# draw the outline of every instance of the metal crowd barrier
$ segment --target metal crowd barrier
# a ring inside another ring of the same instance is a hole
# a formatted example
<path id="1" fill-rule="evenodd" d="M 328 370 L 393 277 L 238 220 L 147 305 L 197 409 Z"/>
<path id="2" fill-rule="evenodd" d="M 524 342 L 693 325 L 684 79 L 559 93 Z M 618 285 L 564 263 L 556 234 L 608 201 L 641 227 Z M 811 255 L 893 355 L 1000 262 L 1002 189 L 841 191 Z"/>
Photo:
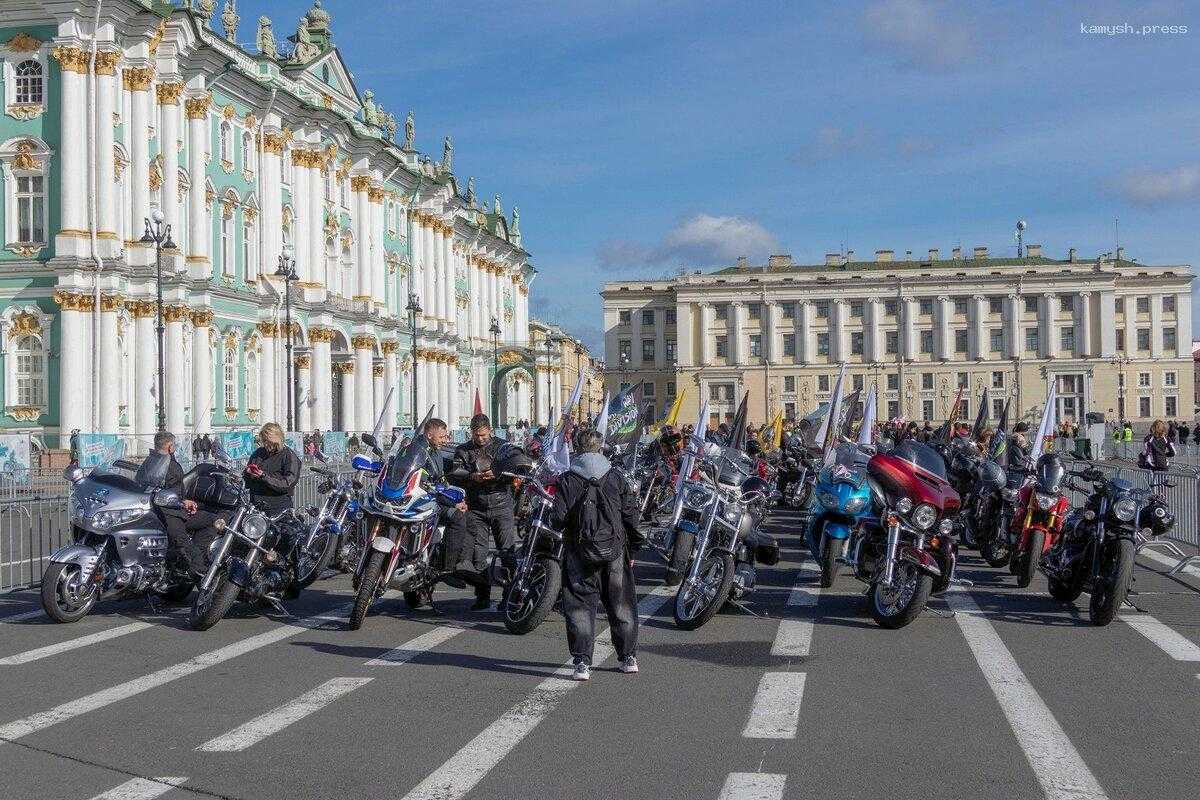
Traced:
<path id="1" fill-rule="evenodd" d="M 49 474 L 35 475 L 36 481 L 6 483 L 3 478 L 9 473 L 0 473 L 0 593 L 38 586 L 50 555 L 56 549 L 73 541 L 70 523 L 68 486 L 59 469 L 54 480 Z M 310 505 L 319 505 L 317 489 L 323 478 L 305 468 L 296 489 L 295 506 L 298 511 Z M 327 468 L 341 471 L 350 469 L 346 464 L 327 464 Z"/>

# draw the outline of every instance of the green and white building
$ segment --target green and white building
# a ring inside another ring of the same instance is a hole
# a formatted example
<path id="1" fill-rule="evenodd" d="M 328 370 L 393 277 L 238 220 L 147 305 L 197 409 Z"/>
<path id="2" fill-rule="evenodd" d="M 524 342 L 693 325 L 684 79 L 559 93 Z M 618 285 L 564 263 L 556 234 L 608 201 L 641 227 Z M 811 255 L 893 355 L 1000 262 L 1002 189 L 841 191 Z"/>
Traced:
<path id="1" fill-rule="evenodd" d="M 330 16 L 317 1 L 294 32 L 277 38 L 267 17 L 258 20 L 255 53 L 236 45 L 238 18 L 231 0 L 217 16 L 213 0 L 176 4 L 150 0 L 8 0 L 0 17 L 0 46 L 4 99 L 0 125 L 4 240 L 0 255 L 0 384 L 3 390 L 0 433 L 27 431 L 55 436 L 74 430 L 142 436 L 155 431 L 157 410 L 156 249 L 141 242 L 146 218 L 160 212 L 177 247 L 162 253 L 167 428 L 182 433 L 221 431 L 286 420 L 288 391 L 292 391 L 297 430 L 369 430 L 382 410 L 391 425 L 410 420 L 414 350 L 418 404 L 459 425 L 470 415 L 476 387 L 490 406 L 494 363 L 502 363 L 498 404 L 503 421 L 535 418 L 530 380 L 536 368 L 528 350 L 528 287 L 535 274 L 521 240 L 517 208 L 506 217 L 498 195 L 488 204 L 477 200 L 473 178 L 463 187 L 454 175 L 449 136 L 438 161 L 416 150 L 412 112 L 400 123 L 357 87 L 333 39 Z M 274 275 L 284 252 L 293 253 L 298 279 L 292 283 L 293 381 L 288 386 L 282 280 Z M 407 308 L 411 294 L 420 301 L 415 348 Z M 500 358 L 493 352 L 492 320 L 498 322 Z"/>

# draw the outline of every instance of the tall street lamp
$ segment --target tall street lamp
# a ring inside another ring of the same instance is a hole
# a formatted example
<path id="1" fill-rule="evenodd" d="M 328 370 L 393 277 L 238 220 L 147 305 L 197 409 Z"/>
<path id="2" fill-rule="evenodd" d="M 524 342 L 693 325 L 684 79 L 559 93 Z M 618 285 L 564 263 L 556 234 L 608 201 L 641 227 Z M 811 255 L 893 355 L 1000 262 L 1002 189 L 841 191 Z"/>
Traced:
<path id="1" fill-rule="evenodd" d="M 294 424 L 293 397 L 294 393 L 293 372 L 293 334 L 290 310 L 290 286 L 299 279 L 295 269 L 295 260 L 290 247 L 285 247 L 278 259 L 278 267 L 274 275 L 284 281 L 284 287 L 286 338 L 286 370 L 287 392 L 286 406 L 287 412 L 287 431 L 295 431 Z"/>
<path id="2" fill-rule="evenodd" d="M 417 423 L 418 362 L 418 354 L 417 317 L 422 311 L 416 292 L 410 292 L 406 310 L 409 315 L 409 322 L 411 337 L 411 351 L 412 369 L 411 392 L 412 424 L 415 430 Z"/>
<path id="3" fill-rule="evenodd" d="M 552 339 L 548 337 L 545 342 L 545 354 L 547 358 L 546 379 L 546 400 L 547 398 L 546 411 L 547 415 L 546 420 L 547 427 L 552 424 L 551 413 L 552 415 L 552 393 L 551 374 L 552 358 L 555 353 L 554 343 Z"/>
<path id="4" fill-rule="evenodd" d="M 497 423 L 499 406 L 495 383 L 498 372 L 498 338 L 501 333 L 501 329 L 499 325 L 496 317 L 492 317 L 490 326 L 488 330 L 492 337 L 493 347 L 493 373 L 492 380 L 489 384 L 489 392 L 492 402 L 490 403 L 493 419 L 493 423 Z"/>
<path id="5" fill-rule="evenodd" d="M 158 395 L 158 406 L 157 411 L 158 431 L 166 431 L 165 382 L 163 299 L 162 280 L 162 262 L 161 257 L 163 249 L 175 249 L 176 246 L 171 237 L 171 224 L 164 224 L 164 217 L 160 210 L 155 209 L 149 218 L 144 218 L 145 228 L 140 243 L 155 246 L 156 275 L 156 324 L 158 355 L 158 373 L 157 377 Z"/>

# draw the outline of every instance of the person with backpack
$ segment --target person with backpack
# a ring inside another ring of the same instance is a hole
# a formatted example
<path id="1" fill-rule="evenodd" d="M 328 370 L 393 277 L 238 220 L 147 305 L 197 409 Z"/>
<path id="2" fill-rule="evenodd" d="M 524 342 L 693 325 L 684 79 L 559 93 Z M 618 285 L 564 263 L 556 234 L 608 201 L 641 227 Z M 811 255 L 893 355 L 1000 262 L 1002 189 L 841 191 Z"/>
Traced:
<path id="1" fill-rule="evenodd" d="M 560 476 L 551 517 L 553 526 L 564 531 L 562 604 L 566 625 L 569 649 L 574 662 L 573 679 L 580 681 L 589 680 L 594 648 L 597 599 L 602 603 L 608 618 L 621 672 L 631 674 L 639 672 L 636 655 L 638 626 L 635 579 L 632 568 L 632 556 L 645 541 L 638 529 L 639 513 L 637 498 L 621 475 L 602 454 L 603 436 L 594 430 L 579 437 L 579 454 L 573 457 L 570 470 Z"/>

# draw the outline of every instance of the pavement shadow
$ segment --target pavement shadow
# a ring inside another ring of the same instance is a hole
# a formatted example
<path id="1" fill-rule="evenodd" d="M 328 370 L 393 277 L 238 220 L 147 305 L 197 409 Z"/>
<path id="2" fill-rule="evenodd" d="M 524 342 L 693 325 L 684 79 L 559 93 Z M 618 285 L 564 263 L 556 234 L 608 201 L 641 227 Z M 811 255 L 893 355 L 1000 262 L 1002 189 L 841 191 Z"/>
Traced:
<path id="1" fill-rule="evenodd" d="M 778 663 L 778 659 L 770 655 L 770 642 L 703 642 L 701 643 L 639 644 L 639 654 L 647 653 L 662 657 L 735 668 L 768 668 Z"/>
<path id="2" fill-rule="evenodd" d="M 425 666 L 446 666 L 485 672 L 523 675 L 542 678 L 551 677 L 562 665 L 563 661 L 517 661 L 486 656 L 435 651 L 425 651 L 412 658 L 407 664 Z M 289 644 L 295 647 L 304 647 L 319 653 L 364 661 L 381 657 L 393 648 L 364 645 L 349 645 L 312 641 L 294 641 Z"/>

